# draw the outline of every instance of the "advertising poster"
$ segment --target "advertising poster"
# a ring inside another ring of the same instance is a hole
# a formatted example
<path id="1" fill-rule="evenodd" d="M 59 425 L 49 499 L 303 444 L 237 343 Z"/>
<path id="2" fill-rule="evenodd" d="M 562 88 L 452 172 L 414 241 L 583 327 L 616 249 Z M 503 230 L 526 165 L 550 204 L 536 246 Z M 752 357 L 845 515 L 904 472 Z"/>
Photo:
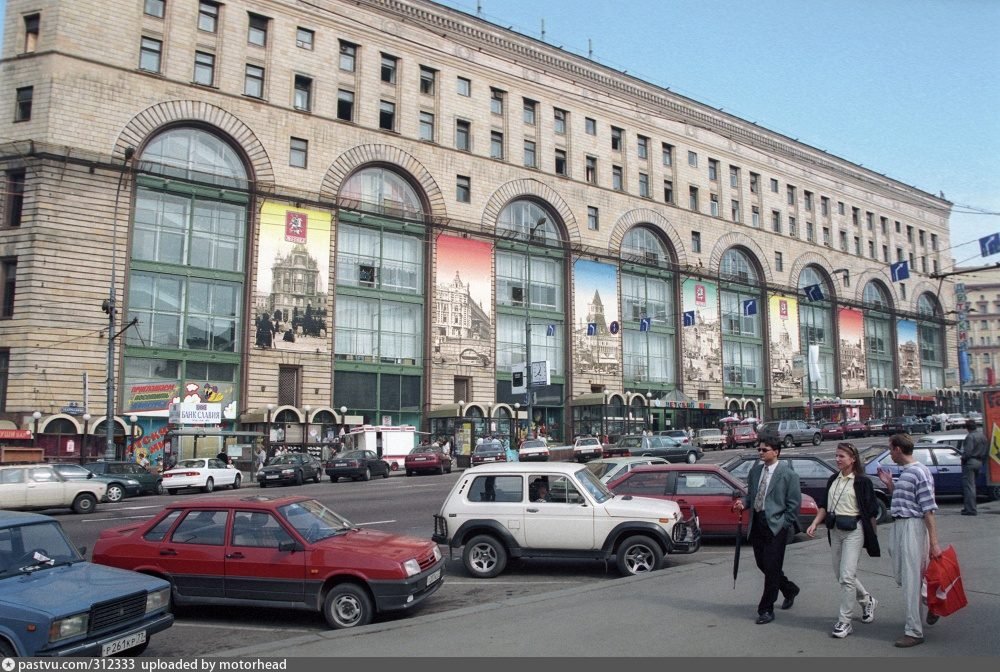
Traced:
<path id="1" fill-rule="evenodd" d="M 433 322 L 432 361 L 438 365 L 489 368 L 492 376 L 493 347 L 492 286 L 493 248 L 490 242 L 445 235 L 437 238 L 437 250 L 435 274 L 436 282 Z"/>
<path id="2" fill-rule="evenodd" d="M 797 298 L 779 295 L 771 295 L 768 299 L 768 313 L 770 340 L 771 385 L 773 398 L 780 398 L 784 396 L 800 396 L 802 392 L 802 377 L 794 372 L 793 361 L 795 356 L 800 354 L 800 337 L 798 313 L 798 303 Z"/>
<path id="3" fill-rule="evenodd" d="M 582 259 L 578 259 L 574 264 L 573 345 L 573 372 L 615 376 L 619 375 L 621 355 L 620 315 L 617 284 L 617 266 Z"/>
<path id="4" fill-rule="evenodd" d="M 838 324 L 840 337 L 839 350 L 843 392 L 861 390 L 867 388 L 866 362 L 865 357 L 863 315 L 860 310 L 849 308 L 840 308 L 838 314 Z"/>
<path id="5" fill-rule="evenodd" d="M 682 297 L 683 312 L 681 321 L 682 327 L 683 374 L 684 380 L 721 385 L 722 359 L 720 315 L 718 301 L 718 289 L 716 284 L 697 279 L 688 279 L 683 282 Z"/>
<path id="6" fill-rule="evenodd" d="M 985 466 L 987 470 L 986 476 L 988 484 L 993 487 L 1000 487 L 1000 391 L 994 390 L 983 391 L 982 397 L 984 406 L 983 427 L 984 434 L 989 442 L 988 454 Z"/>
<path id="7" fill-rule="evenodd" d="M 329 212 L 297 207 L 277 201 L 265 201 L 262 206 L 258 252 L 258 269 L 249 326 L 254 348 L 329 353 L 330 329 L 328 306 L 329 261 L 331 250 L 331 216 Z"/>
<path id="8" fill-rule="evenodd" d="M 897 325 L 897 360 L 899 364 L 899 377 L 900 387 L 907 387 L 912 390 L 916 390 L 921 387 L 921 380 L 920 357 L 916 322 L 909 320 L 898 320 Z"/>

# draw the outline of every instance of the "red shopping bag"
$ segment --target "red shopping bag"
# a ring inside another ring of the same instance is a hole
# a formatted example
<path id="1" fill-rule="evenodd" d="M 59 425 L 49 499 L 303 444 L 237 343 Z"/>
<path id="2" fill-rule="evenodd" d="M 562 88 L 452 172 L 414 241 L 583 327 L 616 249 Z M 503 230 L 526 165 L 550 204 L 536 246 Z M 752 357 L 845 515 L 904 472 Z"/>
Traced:
<path id="1" fill-rule="evenodd" d="M 927 607 L 929 612 L 939 616 L 947 616 L 966 606 L 968 602 L 963 587 L 957 556 L 953 547 L 949 545 L 939 558 L 930 558 L 925 574 Z"/>

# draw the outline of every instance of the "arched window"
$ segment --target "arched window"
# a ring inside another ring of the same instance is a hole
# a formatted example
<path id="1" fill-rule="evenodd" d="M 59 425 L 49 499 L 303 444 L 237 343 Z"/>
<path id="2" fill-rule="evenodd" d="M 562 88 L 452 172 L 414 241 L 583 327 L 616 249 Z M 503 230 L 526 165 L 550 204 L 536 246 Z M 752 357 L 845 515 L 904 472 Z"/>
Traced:
<path id="1" fill-rule="evenodd" d="M 674 275 L 664 267 L 673 258 L 670 250 L 654 231 L 644 226 L 638 226 L 629 230 L 623 238 L 621 249 L 621 277 L 624 377 L 626 387 L 649 389 L 650 383 L 659 384 L 661 389 L 671 389 L 676 382 L 676 348 L 675 297 L 676 291 Z"/>
<path id="2" fill-rule="evenodd" d="M 944 387 L 944 353 L 942 320 L 942 312 L 938 299 L 929 293 L 923 293 L 918 298 L 917 304 L 918 320 L 918 335 L 920 354 L 921 387 L 928 389 Z"/>
<path id="3" fill-rule="evenodd" d="M 813 392 L 821 394 L 834 394 L 836 390 L 836 372 L 834 368 L 835 336 L 833 326 L 833 292 L 828 277 L 813 266 L 806 266 L 800 274 L 798 284 L 799 290 L 818 285 L 824 299 L 799 301 L 799 321 L 801 353 L 808 356 L 808 345 L 815 345 L 819 346 L 819 363 L 820 375 L 819 379 L 811 381 Z"/>
<path id="4" fill-rule="evenodd" d="M 891 329 L 891 302 L 887 291 L 881 282 L 873 280 L 866 285 L 863 292 L 866 361 L 869 387 L 876 388 L 895 388 L 893 340 Z"/>
<path id="5" fill-rule="evenodd" d="M 754 263 L 745 251 L 732 247 L 724 253 L 720 267 L 720 299 L 722 327 L 723 390 L 728 396 L 741 396 L 761 393 L 764 384 L 763 373 L 764 369 L 762 319 L 763 312 L 759 275 Z"/>
<path id="6" fill-rule="evenodd" d="M 383 167 L 369 167 L 358 171 L 346 180 L 340 191 L 340 199 L 359 201 L 358 209 L 368 212 L 418 219 L 423 215 L 422 201 L 410 182 L 392 169 Z"/>

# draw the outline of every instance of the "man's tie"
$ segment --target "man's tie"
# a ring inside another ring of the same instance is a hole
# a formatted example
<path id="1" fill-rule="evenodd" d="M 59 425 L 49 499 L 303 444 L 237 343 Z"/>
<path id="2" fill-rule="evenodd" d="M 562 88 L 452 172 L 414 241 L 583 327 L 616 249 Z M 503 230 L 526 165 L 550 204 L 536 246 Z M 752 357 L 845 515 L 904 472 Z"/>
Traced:
<path id="1" fill-rule="evenodd" d="M 766 491 L 768 483 L 768 475 L 769 471 L 767 467 L 764 467 L 758 491 L 755 498 L 754 505 L 754 511 L 762 511 L 764 507 L 764 500 L 766 495 Z"/>

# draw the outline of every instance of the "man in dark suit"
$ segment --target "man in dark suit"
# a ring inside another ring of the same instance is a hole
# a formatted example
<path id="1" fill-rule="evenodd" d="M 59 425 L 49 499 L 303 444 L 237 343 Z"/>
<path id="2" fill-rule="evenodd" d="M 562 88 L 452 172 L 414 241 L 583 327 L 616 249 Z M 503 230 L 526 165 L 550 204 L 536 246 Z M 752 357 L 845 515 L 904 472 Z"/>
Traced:
<path id="1" fill-rule="evenodd" d="M 798 529 L 797 518 L 801 502 L 800 478 L 788 464 L 779 461 L 780 447 L 763 444 L 758 449 L 761 460 L 752 468 L 748 477 L 748 492 L 745 498 L 734 502 L 732 510 L 742 512 L 745 508 L 751 511 L 748 537 L 753 547 L 756 564 L 765 576 L 764 589 L 758 605 L 757 624 L 765 624 L 774 620 L 774 605 L 780 592 L 785 597 L 780 608 L 787 609 L 791 607 L 800 590 L 798 586 L 788 579 L 783 572 L 783 563 L 787 541 Z"/>

